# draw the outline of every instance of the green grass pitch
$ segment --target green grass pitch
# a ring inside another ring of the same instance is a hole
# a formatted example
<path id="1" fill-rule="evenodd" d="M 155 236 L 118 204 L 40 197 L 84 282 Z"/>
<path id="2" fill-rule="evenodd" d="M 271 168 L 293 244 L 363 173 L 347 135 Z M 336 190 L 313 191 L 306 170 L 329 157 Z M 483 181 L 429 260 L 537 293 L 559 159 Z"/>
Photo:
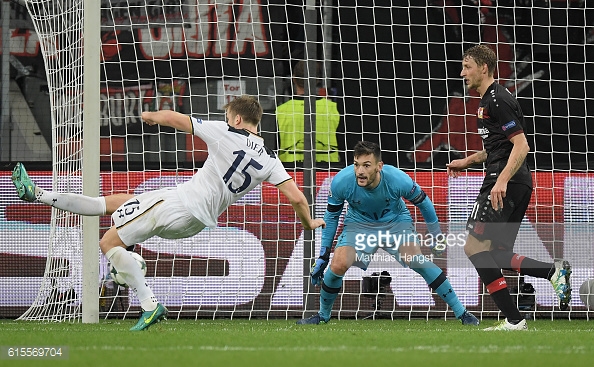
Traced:
<path id="1" fill-rule="evenodd" d="M 20 322 L 0 319 L 0 346 L 64 346 L 68 348 L 68 358 L 59 360 L 12 359 L 4 355 L 0 359 L 0 366 L 168 366 L 431 366 L 509 367 L 514 366 L 591 366 L 594 359 L 594 321 L 578 320 L 538 320 L 529 322 L 529 330 L 525 332 L 486 332 L 481 329 L 494 324 L 494 320 L 484 320 L 480 328 L 464 326 L 453 320 L 333 320 L 327 325 L 295 325 L 295 320 L 166 320 L 143 332 L 128 332 L 134 320 L 103 320 L 98 324 Z"/>

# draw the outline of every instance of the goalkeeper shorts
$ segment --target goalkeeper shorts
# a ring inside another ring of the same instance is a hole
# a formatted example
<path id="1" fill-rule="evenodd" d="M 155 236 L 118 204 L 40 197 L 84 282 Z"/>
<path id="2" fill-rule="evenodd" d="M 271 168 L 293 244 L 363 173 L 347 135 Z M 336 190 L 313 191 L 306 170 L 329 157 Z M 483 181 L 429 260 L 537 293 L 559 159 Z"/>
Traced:
<path id="1" fill-rule="evenodd" d="M 384 256 L 374 256 L 378 249 L 382 249 L 390 255 L 391 262 L 395 260 L 405 267 L 408 266 L 401 260 L 399 252 L 400 247 L 409 245 L 418 244 L 420 237 L 416 232 L 411 221 L 403 221 L 395 223 L 345 223 L 343 230 L 337 240 L 336 248 L 344 246 L 349 246 L 355 248 L 356 252 L 356 258 L 353 265 L 366 271 L 371 261 L 377 261 Z"/>

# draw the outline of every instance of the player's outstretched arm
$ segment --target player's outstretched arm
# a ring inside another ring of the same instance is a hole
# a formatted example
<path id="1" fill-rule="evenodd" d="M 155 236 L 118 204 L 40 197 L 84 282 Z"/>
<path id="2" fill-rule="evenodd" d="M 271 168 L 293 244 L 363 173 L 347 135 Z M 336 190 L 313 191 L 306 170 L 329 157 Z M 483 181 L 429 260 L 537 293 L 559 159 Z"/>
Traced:
<path id="1" fill-rule="evenodd" d="M 161 111 L 147 112 L 148 111 L 142 112 L 141 118 L 149 125 L 159 125 L 163 126 L 172 127 L 178 130 L 183 131 L 188 133 L 192 133 L 192 125 L 190 117 L 175 111 L 167 110 L 159 110 Z"/>
<path id="2" fill-rule="evenodd" d="M 471 155 L 465 158 L 461 159 L 454 160 L 448 164 L 446 164 L 448 177 L 449 176 L 454 178 L 459 176 L 461 171 L 466 169 L 472 165 L 485 162 L 487 158 L 486 150 L 482 150 Z"/>
<path id="3" fill-rule="evenodd" d="M 300 219 L 300 220 L 305 230 L 312 230 L 320 227 L 325 227 L 325 223 L 323 219 L 312 219 L 310 212 L 308 201 L 304 195 L 299 189 L 293 180 L 288 180 L 277 187 L 288 199 Z"/>

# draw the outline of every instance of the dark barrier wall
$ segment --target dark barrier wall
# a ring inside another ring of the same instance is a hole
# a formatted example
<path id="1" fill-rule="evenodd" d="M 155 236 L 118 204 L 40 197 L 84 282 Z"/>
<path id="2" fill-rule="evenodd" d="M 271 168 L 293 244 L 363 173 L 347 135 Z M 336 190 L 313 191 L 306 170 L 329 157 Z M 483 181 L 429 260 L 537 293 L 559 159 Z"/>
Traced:
<path id="1" fill-rule="evenodd" d="M 318 13 L 317 21 L 328 19 L 330 59 L 325 58 L 322 46 L 322 27 L 317 27 L 318 55 L 329 67 L 327 85 L 330 96 L 336 100 L 343 115 L 338 148 L 352 147 L 360 139 L 380 141 L 386 162 L 405 168 L 440 169 L 451 159 L 482 147 L 473 125 L 476 101 L 467 98 L 460 76 L 460 58 L 464 49 L 479 42 L 497 45 L 500 59 L 497 78 L 517 95 L 526 117 L 530 147 L 529 164 L 536 169 L 589 170 L 594 159 L 594 121 L 588 116 L 594 109 L 594 9 L 586 8 L 583 1 L 536 1 L 502 0 L 488 7 L 475 6 L 473 1 L 454 0 L 408 1 L 408 7 L 400 7 L 396 1 L 376 0 L 369 8 L 354 0 L 337 0 L 322 9 L 332 15 Z M 219 56 L 214 25 L 197 24 L 210 42 L 203 50 L 186 48 L 185 54 L 167 53 L 147 56 L 140 41 L 147 39 L 146 30 L 129 26 L 105 27 L 102 36 L 104 96 L 120 103 L 121 113 L 102 120 L 102 136 L 127 135 L 125 142 L 111 143 L 136 154 L 135 147 L 152 147 L 152 142 L 140 142 L 141 122 L 136 115 L 141 108 L 159 108 L 168 103 L 182 112 L 196 111 L 195 106 L 206 106 L 199 95 L 205 92 L 214 97 L 218 91 L 207 86 L 223 76 L 247 79 L 248 92 L 271 96 L 263 122 L 268 146 L 275 149 L 274 102 L 281 103 L 290 95 L 290 65 L 303 56 L 305 30 L 302 0 L 258 2 L 260 33 L 266 47 L 259 51 L 248 47 L 238 51 L 229 46 L 238 40 L 232 25 L 226 35 L 230 52 Z M 45 75 L 38 48 L 24 46 L 23 52 L 12 52 L 24 65 L 31 67 L 37 75 Z M 184 7 L 179 0 L 163 0 L 168 26 L 180 24 Z M 15 27 L 27 27 L 26 14 L 21 6 L 12 3 Z M 123 22 L 129 13 L 103 13 L 103 24 Z M 24 93 L 48 95 L 42 88 L 27 88 L 29 78 L 17 78 Z M 124 97 L 127 93 L 138 104 L 132 112 L 125 112 Z M 11 33 L 14 40 L 33 39 L 24 28 Z M 149 30 L 156 41 L 166 37 L 155 19 L 156 25 Z M 246 16 L 247 7 L 234 7 L 233 17 Z M 51 137 L 47 120 L 40 127 L 44 136 Z M 199 15 L 214 23 L 215 12 Z M 177 94 L 169 103 L 167 89 Z M 130 160 L 123 150 L 117 160 Z M 347 149 L 346 163 L 353 159 Z M 36 96 L 26 95 L 31 102 Z M 128 83 L 138 77 L 140 82 Z"/>
<path id="2" fill-rule="evenodd" d="M 586 134 L 594 128 L 594 122 L 586 111 L 594 111 L 594 44 L 586 39 L 594 23 L 594 9 L 585 9 L 576 2 L 559 1 L 540 9 L 524 7 L 512 8 L 515 1 L 497 1 L 498 7 L 482 9 L 483 25 L 479 27 L 479 9 L 464 1 L 433 1 L 429 7 L 426 1 L 409 1 L 408 13 L 398 8 L 388 9 L 390 1 L 374 1 L 378 9 L 355 7 L 355 0 L 341 0 L 334 17 L 341 22 L 334 32 L 335 38 L 342 40 L 333 48 L 333 72 L 339 92 L 344 98 L 347 146 L 352 146 L 362 138 L 381 142 L 385 161 L 405 167 L 421 167 L 429 155 L 417 154 L 419 159 L 410 161 L 411 151 L 430 135 L 437 131 L 446 111 L 456 111 L 456 96 L 463 95 L 463 82 L 459 75 L 463 50 L 480 41 L 499 45 L 500 57 L 510 58 L 499 65 L 499 78 L 513 80 L 515 70 L 519 79 L 536 79 L 533 83 L 520 81 L 507 87 L 513 91 L 517 85 L 519 100 L 525 115 L 531 148 L 530 167 L 584 170 L 593 159 L 594 136 Z M 465 148 L 453 146 L 442 154 L 433 152 L 433 163 L 426 168 L 444 168 L 445 163 Z M 534 1 L 534 7 L 544 5 L 544 1 Z M 473 109 L 466 107 L 466 113 L 476 113 Z M 447 133 L 447 126 L 442 126 L 441 132 Z"/>

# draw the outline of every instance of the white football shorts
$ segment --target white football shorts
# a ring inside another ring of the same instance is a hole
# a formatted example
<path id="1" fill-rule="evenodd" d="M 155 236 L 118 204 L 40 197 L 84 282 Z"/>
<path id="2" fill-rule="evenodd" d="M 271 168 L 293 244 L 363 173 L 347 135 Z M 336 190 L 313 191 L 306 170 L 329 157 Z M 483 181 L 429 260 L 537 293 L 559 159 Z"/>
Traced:
<path id="1" fill-rule="evenodd" d="M 175 239 L 191 237 L 204 229 L 205 225 L 190 213 L 183 204 L 175 188 L 166 188 L 143 193 L 130 199 L 120 206 L 111 216 L 121 241 L 128 247 L 142 242 L 154 236 L 158 236 L 167 239 Z"/>

